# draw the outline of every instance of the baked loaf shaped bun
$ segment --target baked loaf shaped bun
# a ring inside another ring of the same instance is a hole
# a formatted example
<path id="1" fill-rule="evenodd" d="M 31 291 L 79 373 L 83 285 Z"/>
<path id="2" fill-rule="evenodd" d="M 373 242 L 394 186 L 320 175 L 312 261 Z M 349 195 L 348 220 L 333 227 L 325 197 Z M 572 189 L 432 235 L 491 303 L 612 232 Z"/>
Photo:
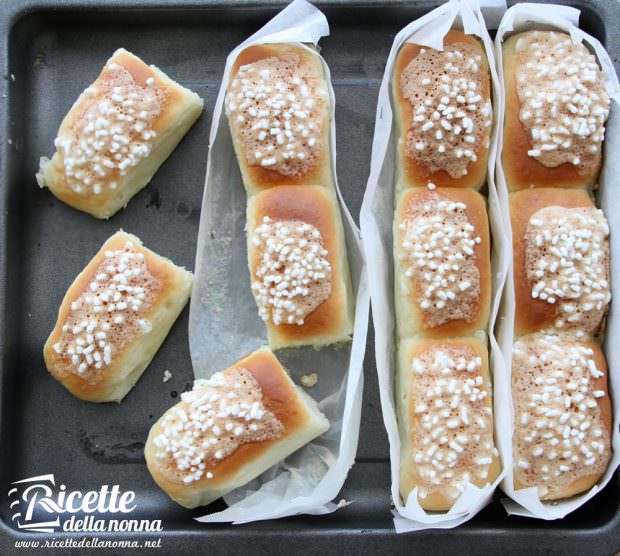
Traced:
<path id="1" fill-rule="evenodd" d="M 57 322 L 44 347 L 44 358 L 48 371 L 75 396 L 84 400 L 96 402 L 121 401 L 138 380 L 163 342 L 189 297 L 193 278 L 192 274 L 146 248 L 136 236 L 119 231 L 108 239 L 82 272 L 77 277 L 66 293 L 59 310 Z"/>
<path id="2" fill-rule="evenodd" d="M 486 181 L 488 153 L 493 119 L 488 61 L 480 42 L 473 36 L 451 29 L 444 39 L 444 50 L 440 51 L 414 44 L 405 44 L 397 55 L 392 82 L 398 142 L 398 167 L 397 188 L 426 186 L 430 182 L 438 186 L 480 188 Z"/>
<path id="3" fill-rule="evenodd" d="M 486 329 L 489 317 L 491 293 L 490 270 L 490 242 L 486 207 L 484 198 L 474 190 L 458 188 L 439 188 L 432 191 L 425 188 L 412 188 L 401 192 L 394 223 L 395 301 L 399 337 L 429 336 L 438 337 L 472 335 L 475 331 Z"/>
<path id="4" fill-rule="evenodd" d="M 267 325 L 269 343 L 272 349 L 304 345 L 321 346 L 350 340 L 353 329 L 353 303 L 345 239 L 336 197 L 332 189 L 320 186 L 286 186 L 269 189 L 249 198 L 247 209 L 248 256 L 252 289 L 260 315 Z"/>
<path id="5" fill-rule="evenodd" d="M 330 121 L 331 105 L 326 81 L 320 58 L 314 50 L 300 44 L 265 44 L 249 46 L 239 54 L 231 70 L 225 105 L 235 150 L 248 196 L 275 185 L 333 185 L 330 146 Z"/>
<path id="6" fill-rule="evenodd" d="M 145 448 L 146 463 L 155 482 L 176 502 L 188 508 L 205 505 L 252 480 L 269 468 L 329 429 L 329 423 L 319 410 L 315 401 L 294 384 L 274 355 L 266 348 L 261 348 L 222 372 L 215 373 L 209 380 L 196 380 L 192 391 L 181 394 L 181 401 L 166 412 L 151 428 Z"/>
<path id="7" fill-rule="evenodd" d="M 500 463 L 494 443 L 491 385 L 486 346 L 475 338 L 402 340 L 400 345 L 398 379 L 398 404 L 401 439 L 400 486 L 402 498 L 405 502 L 413 489 L 417 487 L 417 499 L 421 506 L 427 511 L 448 511 L 469 483 L 481 487 L 494 481 L 500 471 Z"/>
<path id="8" fill-rule="evenodd" d="M 519 335 L 550 329 L 583 337 L 601 332 L 610 297 L 609 268 L 609 228 L 603 212 L 595 207 L 587 191 L 552 188 L 541 188 L 511 193 L 510 208 L 513 240 L 514 278 L 516 303 L 515 334 Z"/>
<path id="9" fill-rule="evenodd" d="M 590 187 L 596 183 L 601 164 L 601 147 L 604 136 L 604 128 L 609 112 L 609 99 L 597 61 L 583 43 L 574 43 L 568 34 L 549 31 L 529 31 L 511 36 L 503 45 L 505 92 L 505 117 L 502 161 L 507 183 L 511 191 L 533 187 Z"/>
<path id="10" fill-rule="evenodd" d="M 97 79 L 80 96 L 62 122 L 55 143 L 56 151 L 51 160 L 41 157 L 37 180 L 40 187 L 48 187 L 55 196 L 69 205 L 99 218 L 108 218 L 124 207 L 135 194 L 147 185 L 159 167 L 167 158 L 201 113 L 204 103 L 199 96 L 176 83 L 154 66 L 148 66 L 142 60 L 123 49 L 118 49 L 107 62 Z"/>
<path id="11" fill-rule="evenodd" d="M 537 487 L 540 500 L 556 500 L 566 498 L 588 490 L 600 479 L 607 467 L 611 456 L 610 440 L 612 423 L 612 413 L 607 384 L 607 368 L 604 356 L 597 344 L 591 341 L 577 341 L 564 335 L 531 334 L 520 338 L 513 347 L 512 378 L 513 407 L 515 416 L 513 444 L 515 489 Z"/>

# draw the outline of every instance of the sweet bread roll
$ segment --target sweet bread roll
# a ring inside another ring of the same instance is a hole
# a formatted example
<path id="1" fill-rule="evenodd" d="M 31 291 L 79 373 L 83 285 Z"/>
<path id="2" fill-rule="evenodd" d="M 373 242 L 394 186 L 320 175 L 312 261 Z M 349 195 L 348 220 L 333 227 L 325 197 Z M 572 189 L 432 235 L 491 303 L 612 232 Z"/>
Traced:
<path id="1" fill-rule="evenodd" d="M 232 68 L 228 85 L 225 106 L 235 150 L 248 196 L 275 185 L 325 185 L 330 187 L 333 183 L 330 148 L 330 99 L 321 60 L 315 51 L 300 44 L 263 44 L 249 46 L 239 54 Z"/>
<path id="2" fill-rule="evenodd" d="M 54 142 L 56 151 L 51 160 L 43 157 L 36 177 L 39 185 L 48 188 L 60 200 L 77 209 L 89 213 L 97 218 L 108 218 L 125 206 L 136 193 L 145 187 L 159 167 L 167 158 L 201 113 L 204 103 L 199 96 L 176 83 L 154 66 L 149 66 L 137 57 L 123 49 L 118 49 L 106 63 L 98 78 L 80 96 L 64 119 Z"/>
<path id="3" fill-rule="evenodd" d="M 533 187 L 590 187 L 596 183 L 601 164 L 601 147 L 604 136 L 604 128 L 609 112 L 609 99 L 597 61 L 584 44 L 573 42 L 568 34 L 549 31 L 529 31 L 511 36 L 503 45 L 505 93 L 505 117 L 502 161 L 506 180 L 511 191 Z"/>
<path id="4" fill-rule="evenodd" d="M 399 422 L 401 435 L 400 491 L 405 503 L 411 491 L 417 487 L 418 502 L 427 511 L 448 511 L 469 483 L 481 487 L 494 481 L 500 471 L 498 453 L 494 445 L 491 386 L 486 348 L 482 342 L 475 338 L 401 340 L 399 356 L 398 387 Z"/>
<path id="5" fill-rule="evenodd" d="M 146 248 L 136 236 L 119 231 L 108 239 L 69 288 L 60 307 L 56 324 L 44 346 L 44 358 L 48 371 L 77 398 L 94 402 L 121 401 L 138 380 L 163 342 L 173 324 L 189 298 L 192 282 L 192 274 Z"/>
<path id="6" fill-rule="evenodd" d="M 427 336 L 438 337 L 467 335 L 486 328 L 488 322 L 491 296 L 489 231 L 485 201 L 481 195 L 471 189 L 441 188 L 432 191 L 425 188 L 412 188 L 402 192 L 397 206 L 394 228 L 395 288 L 395 303 L 399 337 Z"/>
<path id="7" fill-rule="evenodd" d="M 392 82 L 398 142 L 398 165 L 397 188 L 425 186 L 430 182 L 442 187 L 470 187 L 478 189 L 485 183 L 491 128 L 493 119 L 488 61 L 480 42 L 474 36 L 452 29 L 444 39 L 444 50 L 440 51 L 414 44 L 405 44 L 397 55 Z"/>
<path id="8" fill-rule="evenodd" d="M 591 341 L 576 341 L 564 335 L 533 334 L 522 337 L 514 344 L 512 361 L 512 387 L 514 414 L 513 454 L 514 458 L 514 489 L 537 487 L 541 500 L 556 500 L 566 498 L 588 490 L 599 480 L 606 469 L 611 456 L 610 440 L 612 423 L 612 413 L 607 384 L 607 368 L 604 356 L 597 344 Z"/>
<path id="9" fill-rule="evenodd" d="M 145 448 L 146 463 L 155 482 L 176 502 L 188 508 L 205 505 L 252 480 L 269 468 L 329 429 L 329 423 L 319 410 L 314 400 L 294 384 L 273 354 L 267 348 L 261 348 L 222 372 L 216 373 L 208 380 L 196 380 L 192 391 L 182 394 L 181 401 L 166 412 L 151 428 Z"/>
<path id="10" fill-rule="evenodd" d="M 353 303 L 345 239 L 336 197 L 333 190 L 320 186 L 287 186 L 269 189 L 249 198 L 247 212 L 248 256 L 252 289 L 260 315 L 267 327 L 269 342 L 272 349 L 304 345 L 321 346 L 349 340 L 353 330 Z"/>
<path id="11" fill-rule="evenodd" d="M 515 300 L 516 304 L 515 335 L 551 329 L 569 332 L 579 337 L 600 332 L 610 298 L 608 226 L 604 213 L 595 207 L 589 195 L 583 190 L 568 190 L 556 188 L 542 188 L 511 193 L 510 206 L 513 242 Z"/>

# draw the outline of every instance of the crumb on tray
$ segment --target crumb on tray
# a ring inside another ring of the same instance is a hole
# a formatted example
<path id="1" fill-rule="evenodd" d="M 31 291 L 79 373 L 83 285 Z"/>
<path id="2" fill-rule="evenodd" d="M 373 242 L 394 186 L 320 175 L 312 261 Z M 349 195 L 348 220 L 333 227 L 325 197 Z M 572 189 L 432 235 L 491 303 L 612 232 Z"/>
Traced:
<path id="1" fill-rule="evenodd" d="M 309 388 L 310 388 L 316 385 L 318 381 L 318 377 L 317 373 L 308 373 L 310 374 L 303 375 L 301 378 L 301 383 L 304 387 Z"/>

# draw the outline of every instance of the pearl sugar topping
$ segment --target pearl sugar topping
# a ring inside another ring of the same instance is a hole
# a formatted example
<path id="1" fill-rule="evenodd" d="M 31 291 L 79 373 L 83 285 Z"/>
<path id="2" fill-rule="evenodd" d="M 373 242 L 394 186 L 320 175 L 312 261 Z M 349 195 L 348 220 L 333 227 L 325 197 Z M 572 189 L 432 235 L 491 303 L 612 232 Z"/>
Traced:
<path id="1" fill-rule="evenodd" d="M 480 272 L 477 266 L 475 256 L 475 247 L 482 239 L 474 234 L 475 230 L 466 213 L 466 205 L 461 202 L 455 202 L 433 191 L 427 191 L 422 203 L 418 204 L 417 199 L 410 205 L 407 216 L 400 224 L 401 236 L 402 258 L 406 276 L 415 285 L 419 307 L 424 312 L 425 326 L 434 327 L 452 320 L 461 319 L 470 320 L 475 317 L 476 305 L 480 292 Z"/>
<path id="2" fill-rule="evenodd" d="M 312 84 L 312 78 L 307 68 L 300 64 L 298 56 L 271 57 L 241 66 L 229 85 L 225 106 L 232 126 L 238 129 L 244 147 L 246 160 L 250 165 L 262 167 L 292 177 L 303 175 L 316 165 L 321 152 L 321 135 L 324 104 L 320 90 Z"/>
<path id="3" fill-rule="evenodd" d="M 153 140 L 157 134 L 152 128 L 166 98 L 164 90 L 156 87 L 153 78 L 149 78 L 144 86 L 139 85 L 123 66 L 113 62 L 107 64 L 96 82 L 84 91 L 76 108 L 78 112 L 69 129 L 61 131 L 54 144 L 62 152 L 66 184 L 76 193 L 98 195 L 107 190 L 118 189 L 123 176 L 151 153 Z"/>
<path id="4" fill-rule="evenodd" d="M 402 73 L 400 85 L 402 94 L 412 105 L 413 119 L 407 133 L 407 154 L 429 169 L 430 174 L 444 169 L 452 178 L 460 178 L 468 173 L 468 165 L 478 160 L 477 153 L 481 147 L 488 148 L 492 121 L 492 108 L 490 100 L 484 95 L 489 78 L 483 62 L 480 48 L 467 43 L 446 44 L 443 52 L 422 48 Z"/>
<path id="5" fill-rule="evenodd" d="M 213 374 L 209 380 L 195 380 L 193 390 L 182 394 L 180 403 L 167 412 L 161 423 L 161 433 L 155 437 L 156 457 L 164 463 L 162 470 L 174 480 L 181 480 L 187 484 L 204 478 L 211 479 L 215 476 L 213 469 L 218 463 L 232 454 L 243 444 L 277 439 L 284 434 L 285 428 L 275 415 L 264 406 L 262 391 L 254 376 L 244 367 Z"/>
<path id="6" fill-rule="evenodd" d="M 470 481 L 487 479 L 490 467 L 497 452 L 494 446 L 489 391 L 482 374 L 482 359 L 468 346 L 440 346 L 427 350 L 414 358 L 412 364 L 413 379 L 409 395 L 414 417 L 411 430 L 414 462 L 419 479 L 419 497 L 423 499 L 433 492 L 441 492 L 454 499 L 462 493 Z"/>
<path id="7" fill-rule="evenodd" d="M 601 144 L 604 138 L 604 126 L 609 114 L 609 100 L 596 59 L 583 44 L 573 42 L 569 36 L 561 33 L 536 31 L 519 38 L 516 44 L 518 63 L 516 71 L 517 91 L 521 107 L 519 117 L 524 126 L 528 129 L 531 145 L 528 155 L 547 167 L 556 167 L 564 163 L 569 163 L 577 167 L 579 173 L 588 173 L 596 170 L 601 158 Z"/>
<path id="8" fill-rule="evenodd" d="M 609 271 L 608 224 L 602 211 L 593 207 L 581 208 L 566 208 L 554 206 L 540 209 L 529 220 L 526 232 L 526 264 L 528 281 L 532 284 L 531 296 L 558 307 L 554 327 L 562 329 L 578 329 L 579 336 L 583 336 L 584 331 L 591 334 L 596 332 L 610 300 Z"/>
<path id="9" fill-rule="evenodd" d="M 54 352 L 66 361 L 67 370 L 87 379 L 95 379 L 101 370 L 113 364 L 115 354 L 137 335 L 141 336 L 150 332 L 152 328 L 151 322 L 143 316 L 149 308 L 155 294 L 161 287 L 160 282 L 150 274 L 143 253 L 138 250 L 130 240 L 122 248 L 105 251 L 104 258 L 95 271 L 92 278 L 81 295 L 71 303 L 70 311 L 62 328 L 59 340 L 53 346 Z"/>
<path id="10" fill-rule="evenodd" d="M 609 437 L 602 421 L 597 399 L 607 396 L 605 392 L 594 388 L 593 380 L 603 377 L 604 373 L 598 369 L 593 357 L 593 350 L 582 343 L 544 334 L 530 336 L 516 342 L 513 349 L 513 361 L 512 382 L 515 419 L 514 460 L 519 481 L 526 487 L 539 485 L 539 495 L 544 498 L 561 492 L 563 488 L 579 478 L 598 473 L 606 467 L 610 454 Z"/>
<path id="11" fill-rule="evenodd" d="M 264 217 L 262 224 L 255 229 L 252 238 L 253 243 L 258 251 L 258 262 L 255 272 L 255 278 L 252 282 L 252 288 L 258 307 L 260 317 L 266 321 L 271 319 L 275 325 L 290 324 L 303 325 L 305 317 L 313 311 L 330 296 L 332 285 L 332 270 L 320 231 L 310 224 L 293 220 L 273 220 L 269 217 Z"/>

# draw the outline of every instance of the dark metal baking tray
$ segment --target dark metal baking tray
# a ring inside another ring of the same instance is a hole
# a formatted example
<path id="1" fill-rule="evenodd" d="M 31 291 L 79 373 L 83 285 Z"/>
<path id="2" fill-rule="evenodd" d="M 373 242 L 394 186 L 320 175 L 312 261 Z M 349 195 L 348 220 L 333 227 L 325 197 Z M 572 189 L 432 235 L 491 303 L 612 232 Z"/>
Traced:
<path id="1" fill-rule="evenodd" d="M 152 482 L 143 461 L 143 444 L 151 424 L 192 381 L 187 336 L 187 309 L 182 315 L 148 370 L 122 404 L 89 404 L 73 398 L 47 374 L 40 352 L 67 286 L 107 236 L 120 227 L 137 234 L 153 249 L 193 269 L 211 115 L 228 51 L 261 26 L 283 6 L 281 2 L 185 0 L 114 0 L 103 2 L 84 0 L 4 0 L 0 5 L 0 359 L 0 555 L 20 553 L 15 540 L 61 539 L 66 533 L 50 535 L 18 531 L 11 520 L 6 493 L 12 481 L 51 472 L 71 489 L 89 490 L 105 483 L 136 491 L 138 508 L 131 517 L 163 519 L 162 553 L 188 554 L 271 553 L 430 553 L 537 553 L 612 554 L 620 549 L 620 486 L 617 476 L 603 493 L 563 521 L 547 522 L 507 517 L 498 500 L 500 495 L 471 522 L 455 530 L 395 535 L 390 514 L 388 449 L 380 412 L 372 339 L 368 342 L 365 370 L 366 383 L 358 458 L 340 495 L 355 503 L 328 516 L 305 516 L 242 526 L 203 526 L 190 519 L 205 511 L 186 511 L 170 501 Z M 145 189 L 111 220 L 103 223 L 67 207 L 34 183 L 39 155 L 49 155 L 58 124 L 79 93 L 97 74 L 105 59 L 122 45 L 205 97 L 206 112 Z M 329 19 L 332 35 L 320 42 L 335 85 L 339 181 L 351 214 L 358 215 L 368 172 L 377 94 L 386 58 L 396 31 L 436 6 L 439 2 L 332 2 L 318 3 Z M 616 65 L 620 56 L 620 9 L 614 0 L 580 1 L 570 4 L 582 9 L 581 26 L 606 45 Z M 145 540 L 149 535 L 111 533 L 109 538 Z M 165 368 L 174 374 L 168 383 L 161 382 Z M 46 554 L 66 554 L 68 549 L 49 548 Z M 145 553 L 145 549 L 126 550 L 122 553 Z"/>

